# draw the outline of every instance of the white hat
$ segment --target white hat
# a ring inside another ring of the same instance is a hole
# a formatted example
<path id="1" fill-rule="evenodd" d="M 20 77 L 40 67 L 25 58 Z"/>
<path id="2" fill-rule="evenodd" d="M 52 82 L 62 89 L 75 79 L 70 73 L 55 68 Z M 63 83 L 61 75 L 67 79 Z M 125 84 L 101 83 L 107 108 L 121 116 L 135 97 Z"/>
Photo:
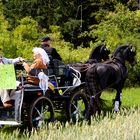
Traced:
<path id="1" fill-rule="evenodd" d="M 43 63 L 44 65 L 49 64 L 50 60 L 48 55 L 45 51 L 45 50 L 41 48 L 35 47 L 34 49 L 33 47 L 33 51 L 32 49 L 33 53 L 38 54 L 40 54 L 43 61 Z"/>

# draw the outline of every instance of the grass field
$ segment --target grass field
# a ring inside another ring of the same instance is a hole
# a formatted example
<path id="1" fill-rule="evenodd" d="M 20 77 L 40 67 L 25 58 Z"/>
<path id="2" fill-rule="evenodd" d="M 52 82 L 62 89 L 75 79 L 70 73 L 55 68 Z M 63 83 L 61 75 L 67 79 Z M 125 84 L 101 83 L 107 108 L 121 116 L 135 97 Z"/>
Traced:
<path id="1" fill-rule="evenodd" d="M 92 118 L 91 124 L 89 125 L 85 122 L 82 124 L 71 125 L 67 123 L 64 125 L 60 124 L 60 122 L 57 122 L 53 124 L 50 124 L 49 129 L 47 128 L 42 128 L 41 130 L 37 131 L 32 131 L 30 135 L 27 130 L 25 130 L 21 132 L 22 129 L 18 127 L 10 127 L 6 126 L 6 127 L 0 129 L 0 140 L 139 140 L 140 138 L 140 88 L 128 88 L 123 90 L 122 101 L 122 108 L 124 108 L 118 114 L 109 112 L 104 116 L 103 115 Z M 106 109 L 112 107 L 112 100 L 115 96 L 115 92 L 107 91 L 102 94 L 102 99 L 104 99 L 106 104 Z"/>
<path id="2" fill-rule="evenodd" d="M 129 108 L 133 106 L 134 108 L 134 106 L 136 107 L 140 105 L 140 88 L 126 88 L 128 89 L 123 89 L 122 96 L 122 107 L 127 108 Z M 115 97 L 116 93 L 116 91 L 105 91 L 104 93 L 103 91 L 101 98 L 106 100 L 106 104 L 110 107 L 112 105 L 112 101 Z"/>

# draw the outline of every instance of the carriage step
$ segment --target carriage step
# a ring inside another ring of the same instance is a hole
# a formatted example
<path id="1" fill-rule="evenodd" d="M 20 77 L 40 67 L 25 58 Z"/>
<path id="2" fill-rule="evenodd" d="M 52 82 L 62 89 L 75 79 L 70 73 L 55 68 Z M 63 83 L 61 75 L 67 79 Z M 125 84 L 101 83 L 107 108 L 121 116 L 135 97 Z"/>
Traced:
<path id="1" fill-rule="evenodd" d="M 69 96 L 57 96 L 50 98 L 53 100 L 59 100 L 57 101 L 62 100 L 67 100 L 71 97 Z"/>
<path id="2" fill-rule="evenodd" d="M 15 118 L 15 108 L 13 107 L 8 108 L 2 107 L 0 107 L 0 120 L 4 120 L 8 119 L 12 118 L 11 119 Z"/>
<path id="3" fill-rule="evenodd" d="M 7 108 L 7 107 L 0 106 L 0 112 L 3 111 L 14 111 L 15 107 L 14 106 L 10 107 Z"/>
<path id="4" fill-rule="evenodd" d="M 12 121 L 0 121 L 0 125 L 21 125 L 21 123 L 20 122 Z"/>

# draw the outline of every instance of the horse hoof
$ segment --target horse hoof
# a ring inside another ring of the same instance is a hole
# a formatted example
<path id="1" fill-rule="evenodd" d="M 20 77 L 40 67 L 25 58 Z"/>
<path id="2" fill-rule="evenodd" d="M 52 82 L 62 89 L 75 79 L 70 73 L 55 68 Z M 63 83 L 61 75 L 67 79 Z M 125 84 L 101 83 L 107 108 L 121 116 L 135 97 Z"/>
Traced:
<path id="1" fill-rule="evenodd" d="M 114 108 L 114 112 L 119 112 L 119 101 L 115 101 Z"/>

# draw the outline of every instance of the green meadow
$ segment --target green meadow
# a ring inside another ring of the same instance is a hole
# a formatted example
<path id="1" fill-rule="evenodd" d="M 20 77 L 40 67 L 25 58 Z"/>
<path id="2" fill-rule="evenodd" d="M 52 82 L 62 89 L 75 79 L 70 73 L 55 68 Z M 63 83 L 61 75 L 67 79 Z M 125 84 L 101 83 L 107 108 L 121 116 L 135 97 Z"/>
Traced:
<path id="1" fill-rule="evenodd" d="M 56 121 L 55 123 L 51 124 L 49 124 L 49 127 L 44 127 L 37 131 L 33 129 L 29 134 L 29 131 L 21 127 L 17 127 L 5 126 L 0 129 L 0 140 L 139 140 L 140 138 L 140 88 L 128 88 L 123 90 L 122 99 L 122 105 L 121 109 L 119 113 L 114 113 L 110 111 L 110 108 L 112 108 L 112 101 L 115 97 L 115 91 L 111 91 L 111 90 L 103 92 L 102 96 L 101 96 L 105 103 L 104 108 L 107 112 L 104 116 L 104 112 L 99 116 L 92 117 L 90 126 L 86 121 L 81 124 L 76 124 L 74 125 L 67 123 L 64 124 Z"/>
<path id="2" fill-rule="evenodd" d="M 138 87 L 136 88 L 129 88 L 123 89 L 122 94 L 122 108 L 127 108 L 129 109 L 131 107 L 138 107 L 140 104 L 140 88 Z M 101 98 L 105 100 L 105 103 L 106 107 L 112 107 L 112 100 L 115 98 L 116 92 L 115 90 L 111 91 L 113 90 L 110 90 L 103 92 L 101 96 Z"/>

